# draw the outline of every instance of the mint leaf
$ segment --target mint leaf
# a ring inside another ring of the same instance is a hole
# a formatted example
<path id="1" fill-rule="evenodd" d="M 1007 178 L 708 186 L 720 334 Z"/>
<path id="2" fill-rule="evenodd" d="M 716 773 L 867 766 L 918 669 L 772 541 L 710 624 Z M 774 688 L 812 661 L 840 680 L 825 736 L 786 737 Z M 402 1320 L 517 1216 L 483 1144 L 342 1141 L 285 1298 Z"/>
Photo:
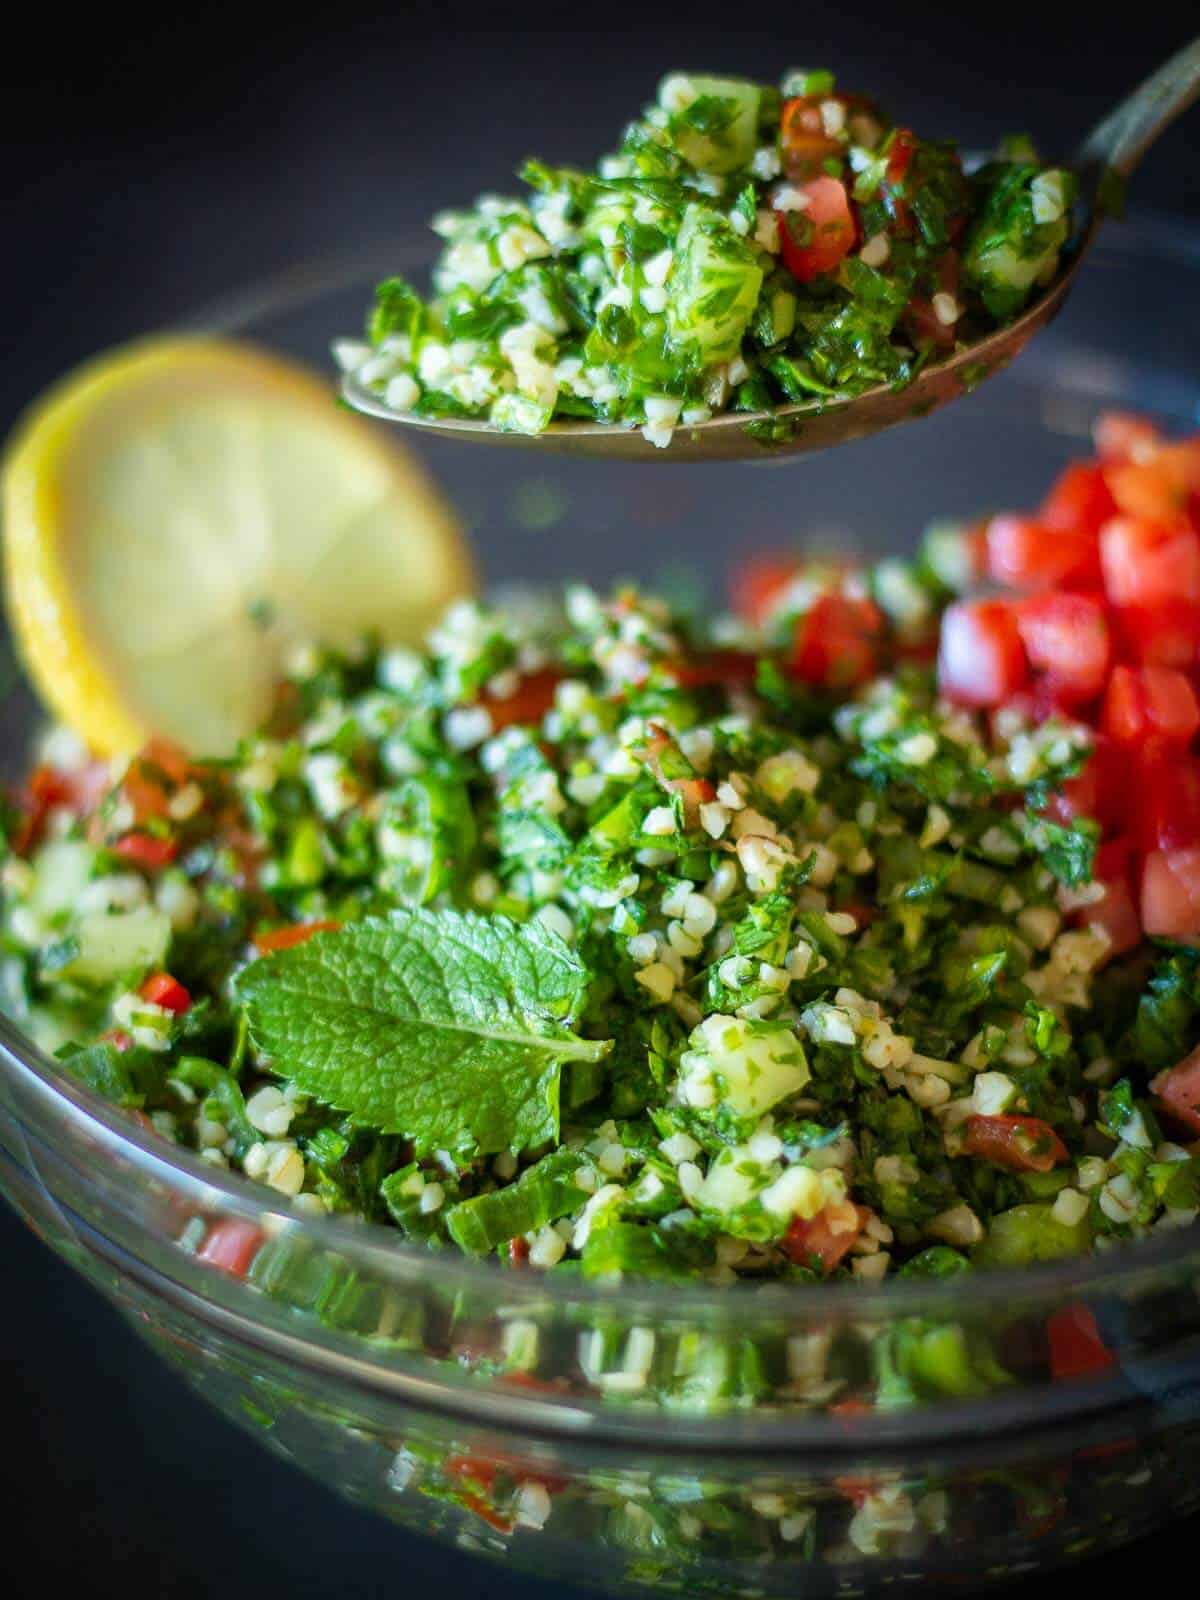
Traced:
<path id="1" fill-rule="evenodd" d="M 245 1007 L 251 1039 L 272 1070 L 291 1079 L 304 1092 L 370 1128 L 410 1138 L 419 1153 L 444 1149 L 459 1157 L 520 1151 L 557 1138 L 560 1068 L 566 1060 L 598 1060 L 608 1053 L 612 1042 L 580 1039 L 571 1029 L 584 1000 L 588 974 L 568 945 L 540 922 L 518 924 L 506 918 L 413 909 L 361 921 L 251 963 L 235 979 L 235 993 Z"/>

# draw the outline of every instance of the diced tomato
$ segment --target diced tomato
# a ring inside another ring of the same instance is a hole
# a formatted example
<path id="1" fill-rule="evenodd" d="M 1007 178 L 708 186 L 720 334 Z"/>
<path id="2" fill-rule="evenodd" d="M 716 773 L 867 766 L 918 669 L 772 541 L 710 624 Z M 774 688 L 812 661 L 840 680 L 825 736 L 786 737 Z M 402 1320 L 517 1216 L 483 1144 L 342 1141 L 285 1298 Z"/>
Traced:
<path id="1" fill-rule="evenodd" d="M 943 616 L 938 661 L 938 674 L 941 691 L 949 698 L 969 706 L 983 708 L 1001 706 L 1023 690 L 1028 682 L 1028 664 L 1013 608 L 1008 602 L 995 600 L 957 602 L 948 607 Z"/>
<path id="2" fill-rule="evenodd" d="M 244 1278 L 265 1236 L 259 1227 L 242 1219 L 226 1218 L 214 1223 L 196 1254 L 198 1258 L 235 1278 Z"/>
<path id="3" fill-rule="evenodd" d="M 1090 596 L 1068 593 L 1047 593 L 1020 602 L 1016 609 L 1017 627 L 1029 661 L 1035 671 L 1045 674 L 1052 700 L 1066 707 L 1082 705 L 1100 695 L 1107 677 L 1111 654 L 1110 636 L 1103 606 Z"/>
<path id="4" fill-rule="evenodd" d="M 1094 1314 L 1086 1305 L 1078 1303 L 1062 1307 L 1048 1318 L 1046 1328 L 1051 1370 L 1056 1379 L 1066 1380 L 1089 1376 L 1111 1369 L 1116 1363 L 1116 1356 L 1103 1342 Z"/>
<path id="5" fill-rule="evenodd" d="M 827 1205 L 811 1219 L 794 1218 L 781 1247 L 794 1264 L 815 1268 L 824 1274 L 832 1271 L 850 1250 L 870 1215 L 865 1208 L 856 1206 L 847 1201 L 836 1205 Z"/>
<path id="6" fill-rule="evenodd" d="M 177 840 L 155 836 L 142 832 L 130 832 L 118 839 L 113 847 L 115 853 L 133 864 L 151 872 L 161 870 L 174 861 L 178 855 L 179 847 Z"/>
<path id="7" fill-rule="evenodd" d="M 131 1035 L 124 1030 L 115 1028 L 106 1031 L 100 1037 L 99 1042 L 112 1044 L 118 1052 L 124 1053 L 132 1048 L 133 1042 Z"/>
<path id="8" fill-rule="evenodd" d="M 1126 877 L 1107 878 L 1097 867 L 1095 878 L 1104 885 L 1104 896 L 1082 909 L 1077 915 L 1081 926 L 1102 931 L 1109 941 L 1104 960 L 1114 959 L 1138 947 L 1142 940 L 1143 932 L 1132 889 Z"/>
<path id="9" fill-rule="evenodd" d="M 1102 844 L 1097 851 L 1093 871 L 1093 880 L 1104 889 L 1102 897 L 1077 910 L 1071 918 L 1075 925 L 1102 931 L 1110 942 L 1104 960 L 1113 959 L 1137 947 L 1142 941 L 1142 931 L 1133 889 L 1134 883 L 1135 855 L 1131 839 L 1119 836 Z"/>
<path id="10" fill-rule="evenodd" d="M 1186 441 L 1180 443 L 1144 448 L 1135 459 L 1111 464 L 1105 468 L 1106 481 L 1119 510 L 1129 516 L 1170 525 L 1187 514 L 1194 494 L 1200 493 L 1200 441 Z"/>
<path id="11" fill-rule="evenodd" d="M 139 993 L 144 1000 L 179 1015 L 186 1013 L 192 1005 L 192 998 L 186 987 L 168 973 L 160 972 L 147 978 L 139 988 Z"/>
<path id="12" fill-rule="evenodd" d="M 845 185 L 836 178 L 821 175 L 800 185 L 808 205 L 802 210 L 778 211 L 780 245 L 784 264 L 797 280 L 807 282 L 832 271 L 853 248 L 857 238 L 857 226 Z"/>
<path id="13" fill-rule="evenodd" d="M 463 1453 L 447 1457 L 443 1466 L 443 1475 L 468 1481 L 491 1492 L 503 1464 L 494 1459 L 480 1455 Z"/>
<path id="14" fill-rule="evenodd" d="M 135 821 L 140 824 L 166 815 L 171 791 L 187 782 L 193 777 L 195 770 L 186 753 L 167 740 L 155 737 L 151 739 L 130 764 L 122 781 L 124 794 L 133 808 Z"/>
<path id="15" fill-rule="evenodd" d="M 892 184 L 903 182 L 908 172 L 917 148 L 917 139 L 911 130 L 901 127 L 894 130 L 889 143 L 885 171 L 885 181 Z"/>
<path id="16" fill-rule="evenodd" d="M 256 934 L 253 941 L 257 950 L 263 955 L 293 948 L 306 942 L 316 933 L 338 931 L 342 926 L 341 922 L 329 918 L 303 923 L 284 926 Z"/>
<path id="17" fill-rule="evenodd" d="M 130 765 L 122 781 L 123 792 L 133 810 L 134 819 L 138 824 L 166 817 L 169 796 L 166 787 L 147 770 L 140 759 L 135 759 Z"/>
<path id="18" fill-rule="evenodd" d="M 1079 817 L 1091 818 L 1099 823 L 1106 835 L 1124 826 L 1128 811 L 1129 767 L 1127 755 L 1102 734 L 1095 736 L 1092 749 L 1077 776 L 1066 781 L 1048 800 L 1046 810 L 1051 819 L 1066 824 Z"/>
<path id="19" fill-rule="evenodd" d="M 752 685 L 756 679 L 760 657 L 752 652 L 719 649 L 699 653 L 670 665 L 670 670 L 680 686 L 687 689 L 716 687 L 727 688 L 743 685 Z"/>
<path id="20" fill-rule="evenodd" d="M 159 736 L 153 736 L 141 753 L 141 759 L 157 767 L 173 785 L 180 786 L 193 777 L 196 770 L 186 752 L 172 742 Z"/>
<path id="21" fill-rule="evenodd" d="M 912 206 L 902 191 L 918 147 L 916 136 L 908 128 L 898 128 L 892 133 L 885 166 L 882 195 L 896 232 L 906 236 L 913 231 L 913 217 Z"/>
<path id="22" fill-rule="evenodd" d="M 505 1535 L 512 1533 L 515 1523 L 511 1518 L 506 1517 L 480 1497 L 469 1493 L 463 1493 L 460 1498 L 461 1505 L 500 1534 Z"/>
<path id="23" fill-rule="evenodd" d="M 677 743 L 660 724 L 650 723 L 647 727 L 644 754 L 646 764 L 660 786 L 669 794 L 678 794 L 681 799 L 686 827 L 693 828 L 699 826 L 699 807 L 715 800 L 716 790 L 708 778 L 679 772 L 679 762 L 684 759 Z"/>
<path id="24" fill-rule="evenodd" d="M 1200 728 L 1200 708 L 1192 684 L 1183 673 L 1173 668 L 1155 667 L 1135 668 L 1119 665 L 1112 670 L 1104 700 L 1102 725 L 1107 735 L 1119 744 L 1140 744 L 1150 737 L 1158 736 L 1174 744 L 1188 744 Z"/>
<path id="25" fill-rule="evenodd" d="M 1113 412 L 1102 414 L 1093 426 L 1093 440 L 1098 454 L 1104 461 L 1135 460 L 1154 448 L 1161 442 L 1161 437 L 1153 424 L 1147 419 L 1134 414 Z"/>
<path id="26" fill-rule="evenodd" d="M 1143 850 L 1175 851 L 1200 846 L 1200 759 L 1158 738 L 1148 740 L 1136 753 L 1136 766 L 1129 776 L 1130 794 L 1130 825 L 1135 844 Z"/>
<path id="27" fill-rule="evenodd" d="M 941 350 L 953 349 L 957 338 L 958 318 L 944 323 L 936 312 L 933 295 L 913 294 L 902 314 L 902 325 L 917 347 L 929 344 Z M 961 280 L 960 259 L 956 250 L 951 249 L 946 251 L 939 262 L 937 272 L 938 290 L 951 296 L 957 305 L 961 305 Z M 896 218 L 901 231 L 906 231 L 905 218 L 909 208 L 906 201 L 898 197 L 889 199 L 889 206 Z"/>
<path id="28" fill-rule="evenodd" d="M 973 1115 L 966 1120 L 965 1128 L 964 1153 L 1010 1170 L 1045 1173 L 1068 1158 L 1068 1151 L 1051 1126 L 1041 1119 L 1030 1116 L 1004 1115 Z"/>
<path id="29" fill-rule="evenodd" d="M 902 315 L 902 323 L 905 331 L 916 347 L 932 345 L 937 349 L 945 350 L 952 349 L 956 341 L 956 323 L 943 323 L 937 315 L 931 297 L 914 295 L 907 304 Z"/>
<path id="30" fill-rule="evenodd" d="M 819 597 L 804 615 L 797 619 L 790 664 L 793 675 L 806 684 L 829 688 L 847 688 L 860 684 L 872 676 L 877 666 L 878 644 L 884 625 L 883 614 L 871 600 L 827 592 Z"/>
<path id="31" fill-rule="evenodd" d="M 1181 604 L 1200 605 L 1200 539 L 1190 528 L 1163 525 L 1127 517 L 1116 517 L 1107 522 L 1100 532 L 1100 554 L 1105 590 L 1113 606 L 1154 608 Z"/>
<path id="32" fill-rule="evenodd" d="M 1116 506 L 1106 482 L 1103 467 L 1093 462 L 1072 462 L 1063 471 L 1048 494 L 1036 516 L 1036 522 L 1052 532 L 1097 535 L 1100 529 L 1116 512 Z"/>
<path id="33" fill-rule="evenodd" d="M 1094 584 L 1099 580 L 1098 550 L 1096 536 L 1089 531 L 1064 528 L 1052 529 L 1032 517 L 1007 514 L 991 518 L 986 531 L 989 575 L 998 583 L 1015 588 L 1037 589 Z"/>
<path id="34" fill-rule="evenodd" d="M 823 162 L 841 152 L 841 144 L 837 137 L 826 132 L 820 108 L 821 100 L 815 96 L 796 96 L 784 100 L 781 118 L 781 150 L 784 169 L 790 179 L 805 179 L 815 174 Z"/>
<path id="35" fill-rule="evenodd" d="M 1160 602 L 1153 606 L 1127 606 L 1112 609 L 1111 615 L 1118 653 L 1124 658 L 1149 665 L 1189 669 L 1200 660 L 1200 603 L 1184 600 Z"/>
<path id="36" fill-rule="evenodd" d="M 1151 1083 L 1151 1090 L 1161 1107 L 1186 1126 L 1200 1133 L 1200 1048 L 1197 1048 L 1175 1065 L 1156 1076 Z"/>
<path id="37" fill-rule="evenodd" d="M 1200 937 L 1200 847 L 1148 852 L 1143 867 L 1141 893 L 1141 921 L 1146 934 L 1191 942 Z"/>
<path id="38" fill-rule="evenodd" d="M 494 698 L 485 689 L 480 702 L 489 712 L 493 729 L 498 732 L 511 725 L 536 725 L 552 707 L 557 686 L 563 674 L 556 668 L 543 668 L 523 676 L 512 694 L 503 698 Z"/>
<path id="39" fill-rule="evenodd" d="M 18 803 L 23 815 L 12 839 L 12 848 L 16 854 L 25 854 L 40 840 L 50 813 L 58 809 L 69 810 L 83 816 L 98 804 L 109 784 L 108 769 L 104 763 L 90 762 L 68 772 L 44 763 L 34 768 L 27 781 L 24 793 Z"/>
<path id="40" fill-rule="evenodd" d="M 731 583 L 731 598 L 734 611 L 755 625 L 762 625 L 796 576 L 799 569 L 797 559 L 780 554 L 755 557 L 738 566 Z"/>

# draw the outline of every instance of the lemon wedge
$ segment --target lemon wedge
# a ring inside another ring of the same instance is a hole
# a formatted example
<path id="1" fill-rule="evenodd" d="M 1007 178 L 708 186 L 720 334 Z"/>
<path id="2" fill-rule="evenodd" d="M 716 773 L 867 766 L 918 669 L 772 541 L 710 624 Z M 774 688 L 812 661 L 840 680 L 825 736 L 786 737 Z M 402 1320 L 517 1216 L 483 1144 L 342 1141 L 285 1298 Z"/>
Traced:
<path id="1" fill-rule="evenodd" d="M 287 650 L 306 640 L 346 645 L 371 630 L 389 642 L 414 642 L 449 599 L 472 589 L 472 563 L 452 513 L 416 461 L 395 441 L 337 406 L 330 388 L 316 376 L 251 345 L 207 337 L 163 337 L 122 348 L 79 369 L 47 394 L 19 424 L 3 464 L 3 529 L 7 602 L 16 640 L 34 684 L 54 713 L 102 756 L 132 751 L 156 733 L 200 754 L 225 754 L 268 715 Z"/>

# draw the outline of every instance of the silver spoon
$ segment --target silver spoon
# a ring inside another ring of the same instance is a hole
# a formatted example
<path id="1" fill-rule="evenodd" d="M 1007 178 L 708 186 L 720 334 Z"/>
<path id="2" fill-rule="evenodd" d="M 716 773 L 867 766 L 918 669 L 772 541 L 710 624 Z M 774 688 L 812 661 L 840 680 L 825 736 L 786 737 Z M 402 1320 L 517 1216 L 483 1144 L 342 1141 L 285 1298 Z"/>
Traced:
<path id="1" fill-rule="evenodd" d="M 678 463 L 702 460 L 777 459 L 782 455 L 807 453 L 871 435 L 896 424 L 921 417 L 964 394 L 1005 367 L 1060 310 L 1105 213 L 1106 196 L 1128 179 L 1149 147 L 1200 95 L 1200 41 L 1199 37 L 1175 54 L 1128 96 L 1087 136 L 1069 165 L 1080 181 L 1074 230 L 1063 252 L 1063 263 L 1052 285 L 1013 321 L 941 361 L 926 366 L 912 383 L 899 390 L 880 385 L 848 399 L 782 405 L 771 412 L 723 413 L 703 423 L 678 428 L 668 448 L 660 450 L 644 439 L 638 427 L 579 421 L 555 422 L 535 436 L 504 432 L 483 421 L 421 416 L 395 410 L 350 375 L 343 380 L 342 393 L 353 408 L 383 420 L 464 442 L 532 448 L 581 455 Z M 796 419 L 792 437 L 766 448 L 746 428 L 771 417 Z"/>

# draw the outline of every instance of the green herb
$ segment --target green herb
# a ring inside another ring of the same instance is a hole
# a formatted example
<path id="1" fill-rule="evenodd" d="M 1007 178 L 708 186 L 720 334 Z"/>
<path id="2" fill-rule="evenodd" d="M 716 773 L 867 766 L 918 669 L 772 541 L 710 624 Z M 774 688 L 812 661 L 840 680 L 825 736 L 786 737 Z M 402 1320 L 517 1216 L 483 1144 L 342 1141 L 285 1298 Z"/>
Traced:
<path id="1" fill-rule="evenodd" d="M 583 1039 L 571 1030 L 584 999 L 588 974 L 567 945 L 543 925 L 451 912 L 399 911 L 386 918 L 372 918 L 253 963 L 237 976 L 235 990 L 247 1013 L 252 1042 L 276 1072 L 293 1080 L 301 1090 L 370 1127 L 407 1136 L 418 1150 L 446 1149 L 459 1156 L 524 1150 L 557 1137 L 560 1069 L 566 1060 L 598 1060 L 610 1049 L 609 1042 Z"/>

